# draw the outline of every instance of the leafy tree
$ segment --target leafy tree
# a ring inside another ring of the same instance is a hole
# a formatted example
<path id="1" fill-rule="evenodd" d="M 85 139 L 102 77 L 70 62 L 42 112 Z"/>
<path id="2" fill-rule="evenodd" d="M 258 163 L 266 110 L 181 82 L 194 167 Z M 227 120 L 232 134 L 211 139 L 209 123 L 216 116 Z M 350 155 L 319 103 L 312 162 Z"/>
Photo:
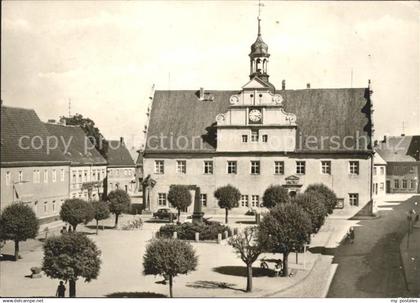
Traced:
<path id="1" fill-rule="evenodd" d="M 328 214 L 332 214 L 335 207 L 337 203 L 337 197 L 335 193 L 325 185 L 320 183 L 319 184 L 315 184 L 309 185 L 305 191 L 305 193 L 314 193 L 314 192 L 318 193 L 323 196 L 323 201 L 326 207 Z"/>
<path id="2" fill-rule="evenodd" d="M 169 280 L 169 287 L 170 297 L 173 297 L 173 278 L 180 274 L 185 274 L 196 269 L 198 259 L 190 243 L 181 241 L 177 239 L 170 239 L 163 238 L 152 240 L 148 245 L 143 259 L 144 275 L 161 275 Z"/>
<path id="3" fill-rule="evenodd" d="M 109 208 L 107 203 L 103 201 L 93 201 L 91 204 L 93 211 L 93 216 L 96 221 L 96 234 L 98 234 L 98 225 L 100 220 L 103 220 L 109 218 L 110 214 Z"/>
<path id="4" fill-rule="evenodd" d="M 263 206 L 269 208 L 275 207 L 277 204 L 290 202 L 290 197 L 287 189 L 280 185 L 272 185 L 266 189 L 263 196 Z"/>
<path id="5" fill-rule="evenodd" d="M 93 209 L 89 203 L 81 199 L 75 198 L 67 199 L 63 204 L 60 211 L 60 218 L 65 222 L 69 223 L 72 227 L 74 232 L 76 231 L 77 225 L 81 223 L 87 224 L 89 222 L 93 219 Z"/>
<path id="6" fill-rule="evenodd" d="M 103 156 L 106 158 L 108 149 L 108 141 L 106 141 L 104 137 L 101 133 L 99 129 L 95 126 L 95 122 L 89 118 L 84 117 L 80 114 L 75 114 L 74 116 L 68 117 L 61 117 L 61 121 L 62 120 L 66 121 L 66 125 L 75 125 L 80 126 L 85 133 L 88 137 L 91 142 L 101 154 Z"/>
<path id="7" fill-rule="evenodd" d="M 178 222 L 180 222 L 180 216 L 181 210 L 186 208 L 191 205 L 192 201 L 192 197 L 190 192 L 187 186 L 181 185 L 172 185 L 169 190 L 168 197 L 168 201 L 170 202 L 173 207 L 177 208 L 178 212 Z"/>
<path id="8" fill-rule="evenodd" d="M 311 219 L 312 225 L 312 233 L 316 233 L 321 227 L 324 223 L 327 215 L 327 210 L 325 206 L 322 201 L 322 196 L 319 194 L 314 192 L 312 193 L 307 193 L 299 194 L 294 198 L 293 202 L 301 206 L 309 215 Z"/>
<path id="9" fill-rule="evenodd" d="M 274 253 L 283 253 L 283 275 L 288 276 L 288 256 L 290 252 L 303 246 L 304 244 L 309 242 L 309 236 L 312 229 L 312 224 L 309 215 L 298 205 L 294 203 L 288 203 L 286 204 L 280 204 L 270 210 L 270 212 L 266 215 L 264 217 L 260 224 L 259 241 L 264 244 L 266 249 Z"/>
<path id="10" fill-rule="evenodd" d="M 119 226 L 118 225 L 118 219 L 120 214 L 126 211 L 128 211 L 131 201 L 130 197 L 125 191 L 120 189 L 115 189 L 117 190 L 112 191 L 108 194 L 108 198 L 109 202 L 110 202 L 109 207 L 111 213 L 115 214 L 115 227 Z"/>
<path id="11" fill-rule="evenodd" d="M 33 210 L 29 206 L 22 203 L 15 203 L 6 207 L 3 211 L 1 217 L 1 240 L 10 240 L 14 241 L 15 245 L 15 261 L 17 261 L 19 257 L 19 242 L 24 241 L 35 238 L 37 236 L 39 229 L 39 224 L 35 214 Z"/>
<path id="12" fill-rule="evenodd" d="M 229 185 L 218 188 L 215 192 L 214 195 L 217 200 L 218 198 L 218 204 L 220 208 L 224 208 L 225 210 L 225 222 L 227 225 L 228 221 L 228 211 L 233 208 L 239 206 L 239 201 L 241 197 L 241 195 L 240 191 L 236 188 L 230 185 Z"/>
<path id="13" fill-rule="evenodd" d="M 98 277 L 101 263 L 100 257 L 101 253 L 96 246 L 94 242 L 81 233 L 75 233 L 67 233 L 47 239 L 44 245 L 44 255 L 42 269 L 50 278 L 69 281 L 69 297 L 76 297 L 76 282 L 79 277 L 83 277 L 87 283 Z"/>
<path id="14" fill-rule="evenodd" d="M 252 264 L 256 261 L 263 250 L 263 245 L 258 241 L 257 236 L 257 227 L 246 227 L 244 232 L 237 235 L 229 239 L 228 244 L 232 246 L 241 259 L 246 265 L 247 269 L 247 284 L 246 291 L 251 293 L 252 289 L 252 279 L 253 275 L 252 268 Z"/>

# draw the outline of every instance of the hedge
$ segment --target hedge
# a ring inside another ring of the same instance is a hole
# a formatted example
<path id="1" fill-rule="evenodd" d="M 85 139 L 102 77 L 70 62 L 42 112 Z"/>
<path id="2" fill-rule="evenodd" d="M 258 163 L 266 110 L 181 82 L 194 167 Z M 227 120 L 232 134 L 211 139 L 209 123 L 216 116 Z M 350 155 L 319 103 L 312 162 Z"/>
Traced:
<path id="1" fill-rule="evenodd" d="M 177 225 L 175 224 L 167 224 L 161 227 L 159 231 L 159 236 L 169 238 L 173 237 L 173 233 L 177 231 L 177 237 L 182 240 L 195 240 L 195 233 L 199 232 L 200 236 L 200 240 L 217 240 L 219 232 L 224 239 L 224 232 L 227 231 L 229 236 L 231 236 L 232 232 L 229 227 L 223 225 L 218 222 L 210 222 L 206 224 L 201 224 L 185 223 Z"/>

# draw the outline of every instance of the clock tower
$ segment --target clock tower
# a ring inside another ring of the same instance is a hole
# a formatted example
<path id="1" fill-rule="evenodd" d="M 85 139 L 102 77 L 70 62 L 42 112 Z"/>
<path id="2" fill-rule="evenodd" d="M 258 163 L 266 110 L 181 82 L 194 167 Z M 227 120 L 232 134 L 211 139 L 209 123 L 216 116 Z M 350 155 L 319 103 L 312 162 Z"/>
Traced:
<path id="1" fill-rule="evenodd" d="M 268 83 L 269 81 L 268 68 L 268 64 L 270 55 L 268 52 L 268 45 L 262 40 L 261 33 L 261 20 L 258 16 L 258 33 L 256 41 L 251 45 L 251 51 L 249 55 L 250 59 L 250 79 L 257 77 L 264 81 Z"/>

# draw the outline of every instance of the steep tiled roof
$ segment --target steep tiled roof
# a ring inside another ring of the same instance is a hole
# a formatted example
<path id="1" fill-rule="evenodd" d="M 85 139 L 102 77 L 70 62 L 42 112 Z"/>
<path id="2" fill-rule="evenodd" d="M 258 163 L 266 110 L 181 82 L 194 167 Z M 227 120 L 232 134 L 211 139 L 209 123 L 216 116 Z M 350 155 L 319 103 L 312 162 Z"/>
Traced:
<path id="1" fill-rule="evenodd" d="M 68 126 L 56 124 L 45 123 L 45 125 L 50 134 L 58 139 L 58 148 L 64 155 L 69 162 L 70 160 L 72 165 L 106 165 L 106 161 L 90 141 L 85 134 L 81 127 L 77 126 Z"/>
<path id="2" fill-rule="evenodd" d="M 119 140 L 109 140 L 108 143 L 109 143 L 108 148 L 107 154 L 108 166 L 112 167 L 113 166 L 126 166 L 124 167 L 130 166 L 134 167 L 134 162 L 131 156 L 129 151 L 124 143 Z"/>
<path id="3" fill-rule="evenodd" d="M 315 148 L 317 152 L 351 151 L 370 151 L 371 135 L 370 101 L 367 89 L 361 88 L 354 88 L 350 89 L 323 89 L 281 90 L 275 92 L 283 96 L 285 111 L 297 115 L 298 133 L 304 143 L 309 136 L 317 138 L 319 143 L 323 138 L 330 138 Z M 216 148 L 216 116 L 220 113 L 224 113 L 228 110 L 230 96 L 240 91 L 206 91 L 214 97 L 214 101 L 203 101 L 198 98 L 198 92 L 191 90 L 181 90 L 179 91 L 156 91 L 154 95 L 145 153 L 162 152 L 214 152 Z M 296 152 L 313 152 L 313 145 L 308 148 L 306 144 L 298 145 Z M 162 149 L 160 139 L 166 137 L 166 144 Z M 340 138 L 340 143 L 339 147 L 333 142 L 335 137 Z M 179 144 L 170 144 L 167 142 L 175 142 L 179 139 Z M 355 144 L 358 137 L 360 144 Z M 350 148 L 343 147 L 343 139 L 345 145 Z"/>
<path id="4" fill-rule="evenodd" d="M 40 120 L 35 111 L 31 109 L 15 108 L 11 107 L 1 106 L 1 166 L 14 165 L 50 165 L 54 163 L 59 163 L 64 164 L 68 162 L 59 150 L 48 150 L 47 144 L 47 138 L 49 134 L 45 126 Z M 30 144 L 32 139 L 33 145 Z"/>
<path id="5" fill-rule="evenodd" d="M 419 161 L 420 140 L 420 136 L 391 136 L 386 138 L 386 140 L 380 142 L 377 148 L 377 151 L 386 162 L 410 162 Z"/>

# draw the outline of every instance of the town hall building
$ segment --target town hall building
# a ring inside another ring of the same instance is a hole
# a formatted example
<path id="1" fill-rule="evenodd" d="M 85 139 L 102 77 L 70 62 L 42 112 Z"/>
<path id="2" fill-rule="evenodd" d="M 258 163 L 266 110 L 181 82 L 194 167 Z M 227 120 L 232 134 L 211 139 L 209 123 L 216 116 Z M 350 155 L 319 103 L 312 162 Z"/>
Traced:
<path id="1" fill-rule="evenodd" d="M 286 89 L 284 80 L 281 89 L 277 89 L 269 77 L 268 66 L 271 59 L 267 45 L 262 39 L 259 18 L 257 40 L 251 46 L 249 79 L 240 89 L 227 91 L 215 90 L 174 90 L 168 91 L 156 90 L 153 97 L 143 159 L 144 179 L 143 183 L 145 208 L 152 211 L 164 207 L 170 207 L 167 197 L 170 185 L 181 184 L 190 186 L 194 198 L 202 204 L 204 213 L 219 210 L 214 194 L 216 188 L 230 184 L 238 188 L 241 193 L 240 209 L 261 208 L 263 193 L 269 185 L 281 185 L 287 188 L 291 197 L 302 191 L 310 184 L 323 183 L 335 192 L 339 200 L 339 207 L 360 209 L 372 200 L 372 149 L 371 142 L 372 132 L 370 88 L 318 89 L 308 88 L 297 90 Z M 194 206 L 190 206 L 187 212 L 192 212 Z"/>

